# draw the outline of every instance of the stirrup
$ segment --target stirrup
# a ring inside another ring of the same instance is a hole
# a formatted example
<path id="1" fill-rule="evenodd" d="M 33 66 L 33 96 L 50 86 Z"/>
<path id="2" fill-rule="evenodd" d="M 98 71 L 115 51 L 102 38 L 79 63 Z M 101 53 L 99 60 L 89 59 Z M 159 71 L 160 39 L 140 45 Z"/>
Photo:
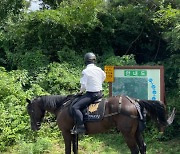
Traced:
<path id="1" fill-rule="evenodd" d="M 85 127 L 81 127 L 83 128 L 79 127 L 79 128 L 76 126 L 75 125 L 71 131 L 71 134 L 85 134 L 86 131 Z"/>
<path id="2" fill-rule="evenodd" d="M 76 126 L 75 124 L 74 127 L 70 130 L 71 134 L 75 134 Z"/>

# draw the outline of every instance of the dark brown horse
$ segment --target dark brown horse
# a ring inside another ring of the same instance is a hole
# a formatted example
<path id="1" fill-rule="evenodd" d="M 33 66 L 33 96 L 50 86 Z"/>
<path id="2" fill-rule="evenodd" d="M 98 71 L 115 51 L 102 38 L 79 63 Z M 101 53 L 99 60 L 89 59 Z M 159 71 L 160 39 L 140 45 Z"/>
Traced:
<path id="1" fill-rule="evenodd" d="M 105 106 L 105 112 L 104 117 L 101 121 L 91 122 L 85 122 L 86 130 L 87 130 L 86 134 L 95 134 L 105 132 L 111 128 L 115 128 L 122 133 L 129 148 L 132 154 L 139 154 L 137 153 L 146 154 L 146 146 L 143 139 L 141 132 L 139 128 L 140 114 L 138 111 L 138 106 L 140 110 L 145 109 L 150 116 L 155 120 L 162 126 L 166 127 L 172 123 L 175 115 L 174 109 L 167 121 L 164 105 L 160 101 L 142 100 L 135 100 L 125 96 L 119 96 L 115 97 L 111 97 L 107 99 Z M 31 128 L 34 130 L 39 130 L 40 126 L 46 110 L 56 115 L 57 119 L 57 123 L 62 133 L 64 139 L 65 147 L 65 154 L 71 154 L 71 143 L 73 143 L 73 152 L 77 154 L 78 144 L 78 135 L 72 135 L 70 131 L 74 127 L 74 122 L 72 117 L 69 113 L 69 109 L 68 105 L 76 96 L 71 95 L 67 96 L 41 96 L 36 98 L 32 100 L 27 100 L 28 104 L 27 109 L 31 119 Z"/>

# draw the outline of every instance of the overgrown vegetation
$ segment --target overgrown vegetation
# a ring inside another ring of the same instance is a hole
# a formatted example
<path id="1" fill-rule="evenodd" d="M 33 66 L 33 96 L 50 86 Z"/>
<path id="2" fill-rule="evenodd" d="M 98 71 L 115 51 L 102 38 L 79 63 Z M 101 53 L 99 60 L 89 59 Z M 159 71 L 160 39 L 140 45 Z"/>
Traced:
<path id="1" fill-rule="evenodd" d="M 41 10 L 33 12 L 27 12 L 25 6 L 28 6 L 24 0 L 12 1 L 2 0 L 0 3 L 0 18 L 2 22 L 0 22 L 0 126 L 0 151 L 5 151 L 13 146 L 20 153 L 26 153 L 27 148 L 29 153 L 46 153 L 51 147 L 53 142 L 57 143 L 62 138 L 54 121 L 48 124 L 44 124 L 40 132 L 36 133 L 30 131 L 29 118 L 26 111 L 26 98 L 32 98 L 39 95 L 52 94 L 69 94 L 76 93 L 79 89 L 79 83 L 80 73 L 83 68 L 83 55 L 87 52 L 94 52 L 97 56 L 98 65 L 103 68 L 106 65 L 117 65 L 121 66 L 128 65 L 159 64 L 165 66 L 165 75 L 167 110 L 170 111 L 175 106 L 178 113 L 180 109 L 179 101 L 180 91 L 180 58 L 179 54 L 180 48 L 180 14 L 178 1 L 162 0 L 147 1 L 115 0 L 107 2 L 100 0 L 89 0 L 57 1 L 57 3 L 49 3 L 49 1 L 43 0 L 44 4 L 49 4 L 49 10 L 45 7 Z M 146 136 L 149 143 L 153 140 L 163 140 L 175 139 L 180 123 L 179 115 L 178 114 L 172 126 L 168 128 L 162 137 L 154 127 L 148 126 L 145 136 Z M 81 149 L 88 149 L 87 144 L 92 141 L 92 137 L 82 138 L 81 145 Z M 106 145 L 99 140 L 105 136 L 98 135 L 94 138 L 99 146 Z M 116 153 L 119 146 L 109 145 L 112 147 L 104 150 Z M 109 95 L 107 84 L 104 84 L 105 96 Z M 22 145 L 20 149 L 14 145 Z M 53 119 L 51 115 L 47 115 L 48 118 Z M 93 150 L 95 153 L 98 147 Z M 121 143 L 121 139 L 116 139 Z M 112 135 L 113 140 L 116 137 Z M 64 146 L 60 145 L 61 149 Z M 116 149 L 111 151 L 112 148 Z"/>

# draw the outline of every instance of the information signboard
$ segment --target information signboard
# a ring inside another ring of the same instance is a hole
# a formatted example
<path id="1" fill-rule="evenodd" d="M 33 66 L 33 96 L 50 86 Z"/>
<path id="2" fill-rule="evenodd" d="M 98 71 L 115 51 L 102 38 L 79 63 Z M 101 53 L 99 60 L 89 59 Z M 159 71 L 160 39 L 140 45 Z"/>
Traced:
<path id="1" fill-rule="evenodd" d="M 109 84 L 110 96 L 125 95 L 138 99 L 159 100 L 164 102 L 164 90 L 165 92 L 164 85 L 164 67 L 162 66 L 124 66 L 122 67 L 118 66 L 114 66 L 114 78 L 113 82 L 109 82 Z"/>
<path id="2" fill-rule="evenodd" d="M 107 82 L 114 82 L 114 66 L 105 66 L 106 79 L 104 80 Z"/>

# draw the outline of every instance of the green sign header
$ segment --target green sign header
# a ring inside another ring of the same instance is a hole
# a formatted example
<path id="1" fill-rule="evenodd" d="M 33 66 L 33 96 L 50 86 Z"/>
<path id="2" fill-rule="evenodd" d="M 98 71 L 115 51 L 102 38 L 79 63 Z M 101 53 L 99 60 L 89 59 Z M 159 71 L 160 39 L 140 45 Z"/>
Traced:
<path id="1" fill-rule="evenodd" d="M 147 76 L 147 70 L 124 70 L 124 76 Z"/>

